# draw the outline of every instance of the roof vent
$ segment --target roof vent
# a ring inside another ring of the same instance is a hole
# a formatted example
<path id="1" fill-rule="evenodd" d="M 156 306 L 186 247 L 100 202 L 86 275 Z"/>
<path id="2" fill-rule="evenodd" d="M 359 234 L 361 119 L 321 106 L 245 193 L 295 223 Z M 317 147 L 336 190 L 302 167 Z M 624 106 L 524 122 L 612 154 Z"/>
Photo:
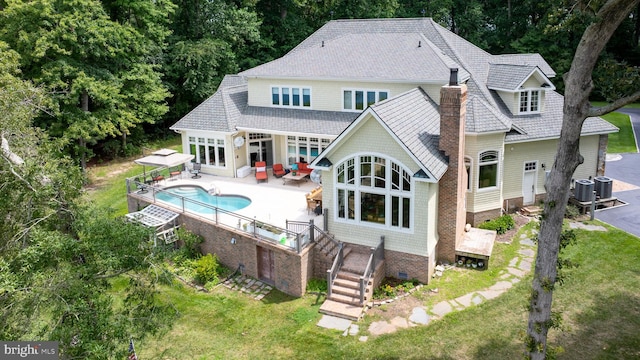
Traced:
<path id="1" fill-rule="evenodd" d="M 452 68 L 451 67 L 450 72 L 449 86 L 457 86 L 458 84 L 458 68 Z"/>
<path id="2" fill-rule="evenodd" d="M 421 47 L 421 41 L 419 41 L 418 46 L 419 47 Z"/>
<path id="3" fill-rule="evenodd" d="M 324 41 L 322 41 L 322 45 L 320 46 L 324 47 Z"/>

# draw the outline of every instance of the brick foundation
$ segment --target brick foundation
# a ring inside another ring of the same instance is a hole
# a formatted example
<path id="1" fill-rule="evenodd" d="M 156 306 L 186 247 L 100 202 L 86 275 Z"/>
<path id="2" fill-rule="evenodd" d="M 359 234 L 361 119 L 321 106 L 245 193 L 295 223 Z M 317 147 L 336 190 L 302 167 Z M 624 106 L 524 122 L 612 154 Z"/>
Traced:
<path id="1" fill-rule="evenodd" d="M 209 253 L 217 255 L 221 263 L 233 270 L 242 265 L 244 274 L 257 279 L 258 275 L 258 246 L 273 251 L 274 258 L 273 281 L 275 288 L 287 294 L 298 297 L 305 294 L 307 281 L 313 273 L 313 265 L 312 257 L 314 245 L 310 245 L 302 250 L 300 254 L 283 247 L 278 244 L 258 239 L 237 230 L 215 225 L 213 221 L 200 218 L 187 214 L 179 214 L 178 223 L 193 233 L 201 236 L 205 239 L 199 248 L 204 255 Z M 137 211 L 150 203 L 146 201 L 129 195 L 128 200 L 129 211 Z M 235 244 L 230 240 L 235 238 Z"/>

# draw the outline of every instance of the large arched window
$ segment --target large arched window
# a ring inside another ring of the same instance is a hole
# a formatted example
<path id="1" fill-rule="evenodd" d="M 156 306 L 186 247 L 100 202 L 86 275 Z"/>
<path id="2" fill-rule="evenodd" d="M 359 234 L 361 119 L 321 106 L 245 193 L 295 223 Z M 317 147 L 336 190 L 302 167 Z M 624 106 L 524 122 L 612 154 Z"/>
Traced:
<path id="1" fill-rule="evenodd" d="M 411 228 L 411 212 L 413 199 L 411 174 L 397 162 L 383 156 L 365 154 L 347 159 L 336 166 L 337 218 L 347 221 L 378 224 L 387 226 L 407 229 Z"/>
<path id="2" fill-rule="evenodd" d="M 479 157 L 478 172 L 478 187 L 479 189 L 495 187 L 497 186 L 498 171 L 498 165 L 499 155 L 498 151 L 491 150 L 480 153 Z"/>

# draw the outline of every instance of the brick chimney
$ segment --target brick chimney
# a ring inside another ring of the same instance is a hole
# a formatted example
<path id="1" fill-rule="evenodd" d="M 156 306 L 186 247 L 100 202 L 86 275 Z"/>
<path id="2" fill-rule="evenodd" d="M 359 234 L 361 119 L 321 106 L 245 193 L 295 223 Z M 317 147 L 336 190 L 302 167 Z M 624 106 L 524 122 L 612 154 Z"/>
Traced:
<path id="1" fill-rule="evenodd" d="M 448 169 L 439 182 L 438 225 L 439 241 L 437 247 L 437 260 L 442 261 L 446 260 L 450 262 L 455 261 L 455 251 L 462 238 L 466 220 L 465 203 L 467 176 L 464 160 L 467 86 L 458 84 L 457 75 L 458 69 L 453 68 L 451 72 L 449 84 L 441 88 L 440 95 L 440 131 L 439 148 L 448 158 Z"/>

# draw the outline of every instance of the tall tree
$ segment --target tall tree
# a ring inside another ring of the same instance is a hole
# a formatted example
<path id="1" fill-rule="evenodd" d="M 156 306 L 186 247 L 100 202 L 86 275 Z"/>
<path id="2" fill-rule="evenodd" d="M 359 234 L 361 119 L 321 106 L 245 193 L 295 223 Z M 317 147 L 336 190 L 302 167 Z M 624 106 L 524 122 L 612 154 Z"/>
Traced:
<path id="1" fill-rule="evenodd" d="M 63 138 L 75 144 L 74 151 L 84 169 L 89 151 L 88 145 L 107 137 L 127 134 L 131 129 L 144 122 L 154 122 L 168 110 L 164 100 L 169 94 L 162 84 L 158 67 L 153 62 L 153 44 L 162 39 L 162 34 L 155 31 L 153 41 L 148 39 L 127 21 L 120 23 L 110 19 L 100 2 L 96 0 L 8 0 L 0 13 L 0 37 L 21 55 L 21 68 L 25 77 L 44 87 L 54 99 L 56 106 L 53 110 L 53 116 L 41 116 L 38 121 L 39 125 L 48 130 L 51 135 Z"/>
<path id="2" fill-rule="evenodd" d="M 240 63 L 253 56 L 250 44 L 260 43 L 259 21 L 250 4 L 237 4 L 233 1 L 183 0 L 175 0 L 178 7 L 173 17 L 172 34 L 168 39 L 170 45 L 165 53 L 164 68 L 166 80 L 173 95 L 172 104 L 172 112 L 168 120 L 172 123 L 203 100 L 212 95 L 225 75 L 237 73 L 240 68 Z"/>
<path id="3" fill-rule="evenodd" d="M 154 263 L 161 260 L 153 253 L 149 238 L 149 230 L 112 217 L 103 210 L 92 209 L 83 205 L 81 193 L 82 179 L 80 169 L 59 152 L 59 141 L 49 139 L 47 135 L 31 126 L 32 118 L 47 106 L 47 98 L 42 90 L 18 78 L 18 54 L 0 40 L 0 137 L 1 141 L 0 164 L 0 256 L 0 338 L 7 341 L 43 339 L 59 342 L 62 359 L 88 358 L 92 359 L 125 358 L 129 336 L 139 339 L 164 329 L 173 315 L 169 309 L 158 305 L 156 284 L 159 278 L 154 271 Z"/>
<path id="4" fill-rule="evenodd" d="M 590 107 L 589 96 L 593 88 L 592 73 L 600 54 L 618 26 L 638 4 L 640 0 L 608 0 L 598 8 L 593 21 L 585 30 L 578 45 L 569 71 L 565 76 L 565 92 L 563 114 L 563 124 L 555 161 L 546 184 L 547 196 L 540 228 L 538 247 L 529 308 L 529 316 L 526 346 L 529 359 L 545 359 L 547 350 L 547 336 L 549 329 L 555 325 L 552 313 L 552 296 L 557 277 L 558 254 L 564 214 L 569 196 L 569 189 L 572 176 L 577 166 L 584 161 L 579 152 L 579 142 L 583 123 L 586 118 L 605 114 L 640 98 L 640 78 L 635 81 L 635 92 L 617 100 L 607 106 L 595 109 Z"/>

